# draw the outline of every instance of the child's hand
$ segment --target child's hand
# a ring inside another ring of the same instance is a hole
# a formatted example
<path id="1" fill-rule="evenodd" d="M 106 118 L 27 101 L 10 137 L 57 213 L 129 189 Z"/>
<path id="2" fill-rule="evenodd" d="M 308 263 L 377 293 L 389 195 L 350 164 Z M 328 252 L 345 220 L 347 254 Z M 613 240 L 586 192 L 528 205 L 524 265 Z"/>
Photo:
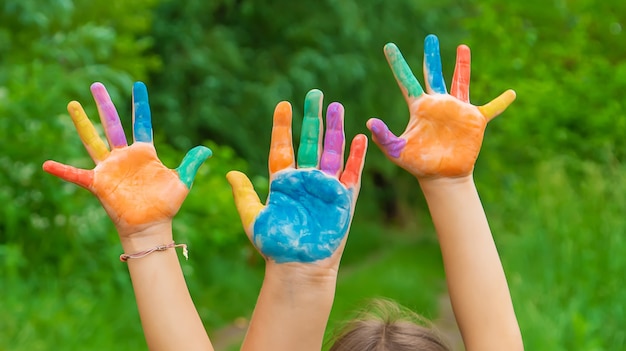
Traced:
<path id="1" fill-rule="evenodd" d="M 244 174 L 234 171 L 227 175 L 244 228 L 253 244 L 266 259 L 279 263 L 292 262 L 309 263 L 327 259 L 337 252 L 341 253 L 350 226 L 359 189 L 367 144 L 367 137 L 358 134 L 353 140 L 345 169 L 343 165 L 345 142 L 343 127 L 344 110 L 340 103 L 331 103 L 327 112 L 326 135 L 322 149 L 322 91 L 312 90 L 307 94 L 305 102 L 305 114 L 302 126 L 301 141 L 295 165 L 291 131 L 292 115 L 291 105 L 287 102 L 280 102 L 275 109 L 269 160 L 270 180 L 270 191 L 266 206 L 261 203 L 250 181 Z M 336 259 L 331 265 L 338 264 Z"/>
<path id="2" fill-rule="evenodd" d="M 79 135 L 96 166 L 93 170 L 80 169 L 53 161 L 44 162 L 43 169 L 49 173 L 87 189 L 97 196 L 118 230 L 121 238 L 129 237 L 139 233 L 154 225 L 170 221 L 178 211 L 188 193 L 198 168 L 212 154 L 208 148 L 200 146 L 190 150 L 178 168 L 174 170 L 166 168 L 158 158 L 153 143 L 151 117 L 146 86 L 138 81 L 133 87 L 133 133 L 134 143 L 128 146 L 117 112 L 104 86 L 99 83 L 94 83 L 91 88 L 110 147 L 110 151 L 100 137 L 79 103 L 75 101 L 68 103 L 68 109 Z"/>
<path id="3" fill-rule="evenodd" d="M 458 46 L 456 65 L 450 94 L 447 93 L 442 74 L 438 40 L 436 36 L 430 35 L 425 38 L 424 59 L 424 74 L 426 82 L 426 93 L 425 93 L 396 46 L 390 43 L 385 46 L 385 52 L 388 62 L 408 104 L 410 115 L 409 123 L 401 137 L 396 137 L 381 120 L 373 118 L 366 123 L 372 133 L 374 141 L 390 160 L 419 178 L 460 177 L 471 174 L 480 150 L 486 123 L 505 110 L 515 100 L 515 92 L 510 89 L 484 106 L 475 106 L 469 103 L 470 55 L 470 49 L 464 45 Z"/>

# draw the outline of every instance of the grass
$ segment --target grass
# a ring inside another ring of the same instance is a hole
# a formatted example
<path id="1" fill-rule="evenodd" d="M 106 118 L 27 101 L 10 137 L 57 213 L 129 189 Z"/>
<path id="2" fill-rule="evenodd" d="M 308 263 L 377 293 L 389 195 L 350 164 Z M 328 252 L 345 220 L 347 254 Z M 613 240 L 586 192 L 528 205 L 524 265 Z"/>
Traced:
<path id="1" fill-rule="evenodd" d="M 526 346 L 527 350 L 622 350 L 626 344 L 626 291 L 623 287 L 626 270 L 626 244 L 624 238 L 626 234 L 626 168 L 620 165 L 602 166 L 590 163 L 555 160 L 537 165 L 535 172 L 527 177 L 515 177 L 497 191 L 489 191 L 486 201 L 493 231 L 496 235 Z M 483 187 L 494 189 L 493 183 Z"/>

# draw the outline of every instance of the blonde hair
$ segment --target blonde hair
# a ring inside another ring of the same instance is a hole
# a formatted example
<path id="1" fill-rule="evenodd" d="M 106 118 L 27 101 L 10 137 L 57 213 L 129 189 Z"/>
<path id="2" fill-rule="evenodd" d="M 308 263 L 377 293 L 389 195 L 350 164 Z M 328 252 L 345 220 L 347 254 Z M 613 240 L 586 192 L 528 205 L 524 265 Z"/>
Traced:
<path id="1" fill-rule="evenodd" d="M 357 314 L 356 318 L 348 322 L 331 341 L 332 345 L 328 351 L 451 351 L 444 339 L 429 321 L 408 309 L 391 300 L 383 299 L 374 299 L 362 311 Z"/>

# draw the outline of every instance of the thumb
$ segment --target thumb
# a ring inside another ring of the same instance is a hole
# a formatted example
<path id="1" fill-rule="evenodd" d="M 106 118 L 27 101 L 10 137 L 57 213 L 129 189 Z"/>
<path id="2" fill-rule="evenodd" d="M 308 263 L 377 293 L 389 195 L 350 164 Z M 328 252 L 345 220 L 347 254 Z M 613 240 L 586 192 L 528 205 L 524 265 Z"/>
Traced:
<path id="1" fill-rule="evenodd" d="M 252 184 L 246 175 L 237 171 L 231 171 L 226 174 L 227 179 L 231 186 L 236 207 L 240 216 L 244 229 L 250 237 L 252 233 L 252 228 L 251 228 L 259 213 L 264 207 L 254 189 Z"/>
<path id="2" fill-rule="evenodd" d="M 488 103 L 482 106 L 477 107 L 479 110 L 488 121 L 492 120 L 494 118 L 504 111 L 516 98 L 516 94 L 514 90 L 509 89 Z"/>
<path id="3" fill-rule="evenodd" d="M 188 189 L 190 189 L 199 168 L 203 163 L 207 159 L 212 156 L 212 152 L 209 148 L 202 146 L 198 146 L 188 151 L 188 152 L 183 159 L 179 167 L 174 170 L 178 173 L 180 180 L 185 184 Z"/>
<path id="4" fill-rule="evenodd" d="M 66 181 L 73 183 L 87 189 L 89 189 L 93 183 L 93 171 L 89 170 L 81 169 L 53 161 L 48 160 L 43 165 L 43 170 Z"/>
<path id="5" fill-rule="evenodd" d="M 375 118 L 370 118 L 367 123 L 367 127 L 372 133 L 372 139 L 388 157 L 399 158 L 406 144 L 406 140 L 398 137 L 391 132 L 387 126 L 382 120 Z"/>

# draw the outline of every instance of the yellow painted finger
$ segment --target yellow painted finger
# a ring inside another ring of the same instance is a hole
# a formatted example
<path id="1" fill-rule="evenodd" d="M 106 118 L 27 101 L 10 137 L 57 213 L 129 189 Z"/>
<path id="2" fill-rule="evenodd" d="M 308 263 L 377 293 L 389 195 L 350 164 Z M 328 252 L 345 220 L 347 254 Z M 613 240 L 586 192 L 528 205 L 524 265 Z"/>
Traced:
<path id="1" fill-rule="evenodd" d="M 490 121 L 501 113 L 516 99 L 516 95 L 515 91 L 509 89 L 496 98 L 490 102 L 482 106 L 477 107 L 479 110 L 488 121 Z"/>
<path id="2" fill-rule="evenodd" d="M 81 140 L 94 162 L 97 164 L 107 158 L 109 154 L 109 150 L 107 149 L 106 145 L 89 119 L 81 105 L 77 101 L 73 101 L 68 104 L 67 108 L 70 115 Z"/>
<path id="3" fill-rule="evenodd" d="M 248 235 L 252 235 L 252 227 L 259 213 L 264 207 L 254 189 L 252 184 L 246 175 L 237 171 L 229 171 L 226 176 L 231 186 L 233 193 L 235 204 L 241 219 L 243 225 Z"/>

